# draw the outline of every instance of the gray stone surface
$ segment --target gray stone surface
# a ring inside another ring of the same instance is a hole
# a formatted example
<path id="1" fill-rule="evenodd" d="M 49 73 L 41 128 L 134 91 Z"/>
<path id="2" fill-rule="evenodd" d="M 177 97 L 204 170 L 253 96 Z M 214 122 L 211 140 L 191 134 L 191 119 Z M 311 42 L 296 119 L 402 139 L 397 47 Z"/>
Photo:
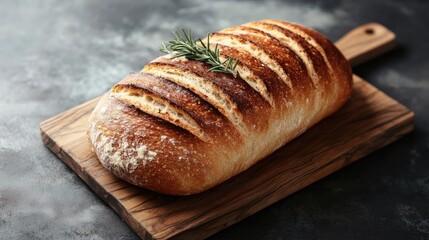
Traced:
<path id="1" fill-rule="evenodd" d="M 429 20 L 429 1 L 336 1 L 231 1 L 147 1 L 129 0 L 121 1 L 81 0 L 73 1 L 27 0 L 0 0 L 0 239 L 134 239 L 138 236 L 69 169 L 43 146 L 39 134 L 38 124 L 45 119 L 102 94 L 113 84 L 131 71 L 138 71 L 151 59 L 160 55 L 157 49 L 161 41 L 170 39 L 170 30 L 190 27 L 199 36 L 224 27 L 262 18 L 276 18 L 299 22 L 316 28 L 334 40 L 353 27 L 372 21 L 383 23 L 397 33 L 400 46 L 389 54 L 356 68 L 355 72 L 416 112 L 416 130 L 399 141 L 332 175 L 215 235 L 213 239 L 429 239 L 429 231 L 429 35 L 427 27 Z"/>

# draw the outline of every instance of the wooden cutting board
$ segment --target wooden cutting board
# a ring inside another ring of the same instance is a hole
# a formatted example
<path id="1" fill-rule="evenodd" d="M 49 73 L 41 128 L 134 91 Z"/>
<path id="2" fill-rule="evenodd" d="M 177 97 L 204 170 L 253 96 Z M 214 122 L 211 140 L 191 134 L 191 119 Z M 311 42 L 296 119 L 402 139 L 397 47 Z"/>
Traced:
<path id="1" fill-rule="evenodd" d="M 200 194 L 186 197 L 166 196 L 135 187 L 119 179 L 104 169 L 90 149 L 86 134 L 87 120 L 98 99 L 92 100 L 42 122 L 40 126 L 43 140 L 47 147 L 71 168 L 101 198 L 117 212 L 142 239 L 201 239 L 209 236 L 272 204 L 316 181 L 330 174 L 399 138 L 413 129 L 413 112 L 357 76 L 354 76 L 354 86 L 352 98 L 341 110 L 318 124 L 293 141 L 241 174 L 210 190 Z M 369 24 L 356 29 L 338 41 L 337 45 L 352 63 L 362 62 L 391 48 L 395 36 L 381 25 Z"/>

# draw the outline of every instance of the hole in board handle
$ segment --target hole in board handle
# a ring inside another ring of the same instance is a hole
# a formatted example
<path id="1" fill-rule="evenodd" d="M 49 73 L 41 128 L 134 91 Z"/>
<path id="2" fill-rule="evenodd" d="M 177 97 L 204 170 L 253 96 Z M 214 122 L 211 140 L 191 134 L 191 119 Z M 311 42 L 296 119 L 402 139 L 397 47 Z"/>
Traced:
<path id="1" fill-rule="evenodd" d="M 366 28 L 368 29 L 365 29 L 365 33 L 369 35 L 373 35 L 375 33 L 374 29 L 370 28 Z"/>

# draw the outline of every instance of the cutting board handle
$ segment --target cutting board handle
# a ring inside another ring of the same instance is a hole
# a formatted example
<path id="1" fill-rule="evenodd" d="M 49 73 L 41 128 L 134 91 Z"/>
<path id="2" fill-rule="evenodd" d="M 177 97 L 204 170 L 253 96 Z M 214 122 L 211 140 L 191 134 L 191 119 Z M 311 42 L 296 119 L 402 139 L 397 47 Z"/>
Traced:
<path id="1" fill-rule="evenodd" d="M 395 41 L 396 37 L 394 33 L 382 25 L 378 23 L 370 23 L 363 25 L 356 28 L 346 34 L 336 42 L 336 45 L 344 55 L 349 61 L 352 66 L 355 66 L 378 56 L 390 50 L 396 46 Z"/>

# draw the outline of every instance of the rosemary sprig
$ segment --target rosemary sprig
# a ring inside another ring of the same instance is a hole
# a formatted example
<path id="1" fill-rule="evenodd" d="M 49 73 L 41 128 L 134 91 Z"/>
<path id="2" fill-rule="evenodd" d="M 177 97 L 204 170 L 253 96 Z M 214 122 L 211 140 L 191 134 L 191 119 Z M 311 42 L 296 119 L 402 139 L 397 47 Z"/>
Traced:
<path id="1" fill-rule="evenodd" d="M 219 49 L 218 44 L 216 44 L 214 50 L 210 50 L 210 43 L 209 34 L 207 37 L 207 42 L 205 43 L 200 39 L 193 39 L 191 33 L 190 28 L 187 32 L 182 28 L 183 36 L 176 31 L 172 31 L 175 38 L 176 39 L 163 43 L 160 48 L 160 51 L 166 53 L 173 53 L 172 58 L 184 57 L 191 60 L 201 61 L 207 63 L 212 67 L 208 71 L 218 72 L 229 73 L 236 77 L 236 72 L 234 71 L 239 61 L 229 56 L 225 61 L 221 61 L 219 57 Z"/>

